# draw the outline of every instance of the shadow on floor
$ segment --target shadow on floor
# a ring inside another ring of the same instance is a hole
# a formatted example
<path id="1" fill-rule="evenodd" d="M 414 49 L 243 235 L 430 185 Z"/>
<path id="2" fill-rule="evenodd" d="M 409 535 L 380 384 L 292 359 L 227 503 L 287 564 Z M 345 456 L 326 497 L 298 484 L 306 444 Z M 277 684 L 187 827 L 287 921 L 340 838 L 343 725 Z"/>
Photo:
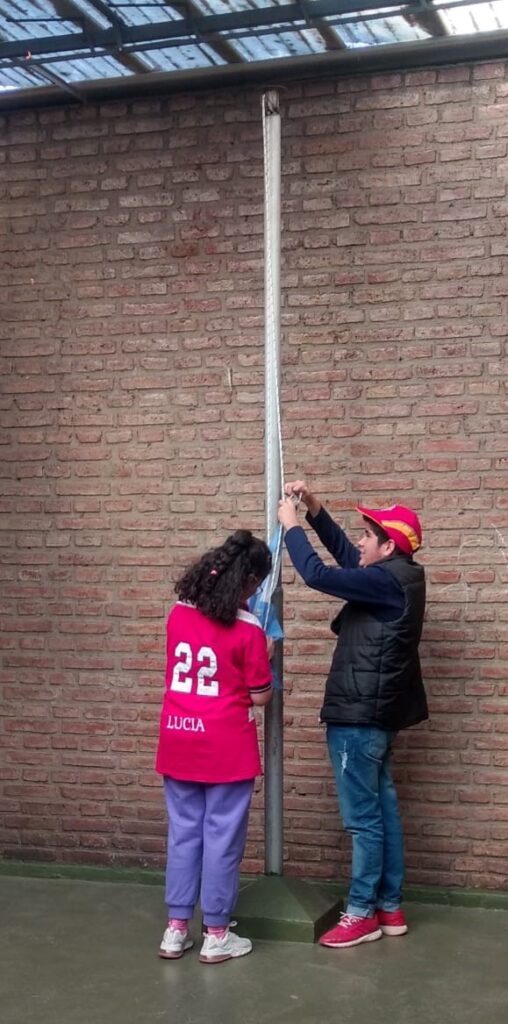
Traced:
<path id="1" fill-rule="evenodd" d="M 0 1019 L 3 1024 L 254 1024 L 448 1024 L 508 1024 L 508 990 L 506 960 L 508 941 L 508 915 L 507 911 L 407 904 L 410 933 L 402 939 L 385 939 L 348 950 L 328 950 L 315 946 L 277 942 L 257 942 L 251 956 L 216 966 L 199 964 L 199 926 L 193 927 L 197 946 L 180 961 L 160 961 L 156 953 L 165 922 L 161 888 L 142 885 L 13 877 L 0 877 Z"/>

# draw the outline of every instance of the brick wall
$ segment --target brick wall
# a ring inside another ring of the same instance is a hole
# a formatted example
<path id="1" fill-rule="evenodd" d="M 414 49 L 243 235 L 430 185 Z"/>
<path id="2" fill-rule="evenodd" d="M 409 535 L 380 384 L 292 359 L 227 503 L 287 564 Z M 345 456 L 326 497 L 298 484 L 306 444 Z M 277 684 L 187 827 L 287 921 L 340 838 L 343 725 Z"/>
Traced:
<path id="1" fill-rule="evenodd" d="M 258 88 L 9 114 L 0 124 L 2 520 L 1 847 L 5 856 L 60 861 L 162 865 L 165 827 L 159 783 L 152 770 L 164 659 L 164 621 L 176 573 L 190 558 L 240 524 L 263 530 L 262 355 L 262 152 Z M 502 888 L 508 884 L 508 591 L 507 418 L 506 373 L 508 65 L 496 63 L 376 77 L 310 81 L 283 91 L 283 407 L 287 475 L 305 474 L 346 526 L 357 529 L 354 502 L 406 501 L 421 511 L 430 594 L 423 651 L 432 722 L 399 738 L 397 760 L 411 882 Z M 288 873 L 344 877 L 350 852 L 338 824 L 333 784 L 316 718 L 333 642 L 328 626 L 333 603 L 306 590 L 286 567 L 286 852 Z M 257 870 L 263 865 L 261 799 L 258 793 L 245 867 Z"/>

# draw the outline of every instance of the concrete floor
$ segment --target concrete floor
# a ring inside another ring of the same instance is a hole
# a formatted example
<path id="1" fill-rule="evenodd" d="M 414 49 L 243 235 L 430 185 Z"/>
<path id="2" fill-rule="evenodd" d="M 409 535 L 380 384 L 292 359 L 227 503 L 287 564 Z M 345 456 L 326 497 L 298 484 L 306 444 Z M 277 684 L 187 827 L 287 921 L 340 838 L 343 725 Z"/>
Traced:
<path id="1" fill-rule="evenodd" d="M 217 966 L 201 965 L 194 949 L 178 962 L 159 961 L 157 950 L 165 919 L 161 888 L 141 885 L 12 877 L 0 877 L 0 1024 L 218 1024 L 373 1024 L 508 1024 L 508 913 L 504 911 L 407 904 L 411 933 L 403 939 L 387 939 L 341 952 L 315 946 L 277 942 L 257 942 L 252 955 Z"/>

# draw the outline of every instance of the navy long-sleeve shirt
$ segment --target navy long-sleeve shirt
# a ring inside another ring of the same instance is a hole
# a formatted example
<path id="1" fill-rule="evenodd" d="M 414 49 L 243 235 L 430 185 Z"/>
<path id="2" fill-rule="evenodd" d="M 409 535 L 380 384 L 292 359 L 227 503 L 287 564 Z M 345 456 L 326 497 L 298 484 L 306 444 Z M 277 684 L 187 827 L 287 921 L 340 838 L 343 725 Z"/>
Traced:
<path id="1" fill-rule="evenodd" d="M 296 526 L 287 531 L 285 538 L 286 546 L 293 565 L 306 584 L 317 591 L 348 601 L 370 606 L 373 615 L 381 621 L 390 621 L 402 615 L 405 602 L 403 590 L 398 581 L 381 562 L 365 567 L 359 567 L 360 552 L 349 540 L 346 534 L 322 506 L 316 518 L 307 513 L 306 518 L 323 544 L 341 568 L 327 566 L 315 551 L 302 527 Z"/>

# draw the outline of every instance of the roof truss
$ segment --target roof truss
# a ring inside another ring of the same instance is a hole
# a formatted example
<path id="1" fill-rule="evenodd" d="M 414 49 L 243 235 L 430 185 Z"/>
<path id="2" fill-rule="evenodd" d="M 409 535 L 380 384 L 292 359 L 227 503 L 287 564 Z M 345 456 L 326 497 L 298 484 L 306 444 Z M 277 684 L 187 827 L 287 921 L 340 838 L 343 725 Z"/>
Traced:
<path id="1" fill-rule="evenodd" d="M 379 0 L 299 0 L 219 13 L 205 13 L 197 0 L 175 0 L 163 4 L 148 0 L 144 4 L 114 3 L 103 0 L 51 0 L 38 0 L 36 10 L 39 18 L 6 15 L 1 8 L 12 10 L 12 3 L 0 2 L 0 70 L 22 69 L 32 77 L 64 91 L 69 98 L 84 99 L 89 95 L 127 92 L 145 81 L 155 85 L 162 76 L 170 89 L 186 81 L 206 82 L 213 71 L 218 81 L 254 76 L 264 67 L 276 76 L 297 73 L 308 66 L 367 70 L 369 65 L 397 67 L 396 52 L 403 63 L 415 54 L 414 65 L 470 58 L 506 55 L 508 51 L 508 30 L 450 37 L 443 14 L 462 8 L 486 7 L 485 0 L 406 0 L 388 7 Z M 292 33 L 303 33 L 310 28 L 319 40 L 323 52 L 263 61 L 244 59 L 239 42 Z M 341 36 L 347 26 L 385 22 L 393 18 L 404 19 L 408 25 L 420 27 L 428 38 L 380 46 L 348 47 Z M 165 71 L 152 68 L 157 52 L 187 47 L 206 48 L 207 64 L 214 64 L 213 53 L 219 66 Z M 66 80 L 62 68 L 66 63 L 79 61 L 91 66 L 98 57 L 112 57 L 128 74 L 110 79 L 85 73 L 83 80 Z M 36 22 L 52 24 L 52 34 L 16 34 L 17 38 L 5 38 L 7 31 L 2 32 L 2 23 L 15 23 L 17 28 Z M 135 9 L 167 13 L 169 17 L 131 24 L 121 12 Z M 22 100 L 21 92 L 0 92 L 0 105 L 16 105 L 16 95 Z M 22 90 L 37 102 L 47 90 Z"/>

